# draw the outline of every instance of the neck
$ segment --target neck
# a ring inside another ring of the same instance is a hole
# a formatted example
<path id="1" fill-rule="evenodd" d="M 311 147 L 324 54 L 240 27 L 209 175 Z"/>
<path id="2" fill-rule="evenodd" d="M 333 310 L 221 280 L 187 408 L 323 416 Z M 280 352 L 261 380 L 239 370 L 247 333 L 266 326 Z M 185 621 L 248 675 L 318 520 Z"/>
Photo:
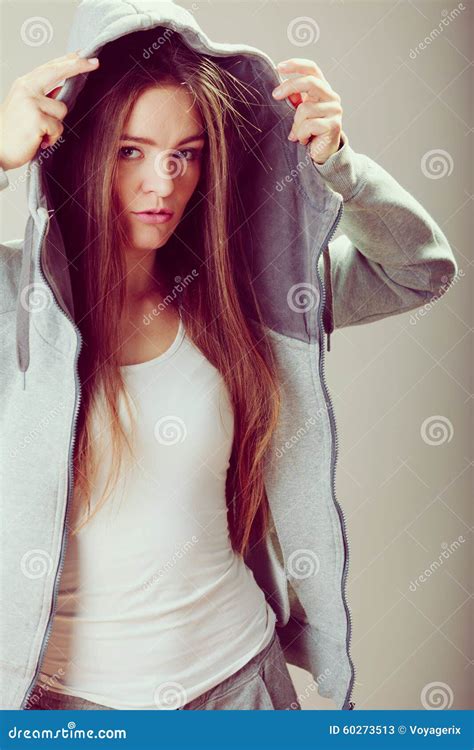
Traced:
<path id="1" fill-rule="evenodd" d="M 161 298 L 164 291 L 164 285 L 157 275 L 157 270 L 155 262 L 155 253 L 149 255 L 137 262 L 130 261 L 126 276 L 126 294 L 128 305 L 131 306 L 139 305 L 150 298 L 156 299 Z"/>

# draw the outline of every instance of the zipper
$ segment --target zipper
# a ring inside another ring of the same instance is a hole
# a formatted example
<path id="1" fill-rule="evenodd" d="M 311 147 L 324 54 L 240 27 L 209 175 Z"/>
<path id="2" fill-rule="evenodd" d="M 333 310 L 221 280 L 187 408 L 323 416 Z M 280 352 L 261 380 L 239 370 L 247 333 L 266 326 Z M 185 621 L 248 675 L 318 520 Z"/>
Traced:
<path id="1" fill-rule="evenodd" d="M 75 385 L 75 401 L 70 439 L 68 459 L 68 482 L 65 514 L 64 519 L 66 519 L 73 485 L 73 463 L 72 459 L 75 437 L 77 420 L 81 396 L 80 389 L 80 384 L 77 365 L 79 355 L 82 345 L 82 336 L 79 329 L 72 318 L 58 303 L 41 267 L 39 257 L 36 267 L 43 282 L 50 292 L 55 305 L 73 326 L 77 336 L 77 342 L 74 365 Z M 21 704 L 20 709 L 25 709 L 37 679 L 51 633 L 53 619 L 56 608 L 58 590 L 60 577 L 63 569 L 67 537 L 67 525 L 64 520 L 59 563 L 56 571 L 49 617 L 33 678 Z M 50 219 L 49 214 L 40 238 L 40 253 L 49 227 Z"/>
<path id="2" fill-rule="evenodd" d="M 318 311 L 318 319 L 320 335 L 319 358 L 319 372 L 328 411 L 332 437 L 331 460 L 331 489 L 333 501 L 339 515 L 344 545 L 344 562 L 341 583 L 341 593 L 348 624 L 346 640 L 347 655 L 352 672 L 348 690 L 345 699 L 344 706 L 348 705 L 350 710 L 354 709 L 355 704 L 351 699 L 355 677 L 355 668 L 350 655 L 350 644 L 352 633 L 352 620 L 345 593 L 349 562 L 349 546 L 347 537 L 345 516 L 342 508 L 336 499 L 335 478 L 335 473 L 339 447 L 335 416 L 329 390 L 326 382 L 324 368 L 325 362 L 324 329 L 322 321 L 322 311 L 324 307 L 326 296 L 325 288 L 319 273 L 318 261 L 322 251 L 328 244 L 335 232 L 342 216 L 344 208 L 343 202 L 341 202 L 336 218 L 326 238 L 319 251 L 316 263 L 316 268 L 320 291 L 320 303 Z M 327 341 L 329 352 L 329 335 Z"/>

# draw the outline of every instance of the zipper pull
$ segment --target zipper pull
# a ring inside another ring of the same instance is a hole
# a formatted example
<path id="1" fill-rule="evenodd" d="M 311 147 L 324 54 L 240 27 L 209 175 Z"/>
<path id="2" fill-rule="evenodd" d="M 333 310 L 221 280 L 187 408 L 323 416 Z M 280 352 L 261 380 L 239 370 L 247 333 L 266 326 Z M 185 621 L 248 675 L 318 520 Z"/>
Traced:
<path id="1" fill-rule="evenodd" d="M 329 331 L 326 335 L 327 339 L 327 350 L 329 353 L 330 349 L 330 334 Z"/>

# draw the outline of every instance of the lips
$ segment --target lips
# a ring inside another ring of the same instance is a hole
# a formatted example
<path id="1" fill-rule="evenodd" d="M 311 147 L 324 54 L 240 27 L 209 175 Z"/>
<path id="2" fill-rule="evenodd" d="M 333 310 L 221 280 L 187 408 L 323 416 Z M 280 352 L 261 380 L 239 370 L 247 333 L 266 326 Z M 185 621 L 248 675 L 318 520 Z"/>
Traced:
<path id="1" fill-rule="evenodd" d="M 173 215 L 173 211 L 169 209 L 161 209 L 157 210 L 155 209 L 151 209 L 149 210 L 145 210 L 138 212 L 132 212 L 139 215 L 143 214 L 152 215 Z"/>
<path id="2" fill-rule="evenodd" d="M 169 210 L 163 209 L 158 211 L 154 210 L 139 212 L 133 212 L 131 213 L 136 216 L 136 220 L 146 224 L 158 224 L 165 223 L 171 220 L 174 213 Z"/>

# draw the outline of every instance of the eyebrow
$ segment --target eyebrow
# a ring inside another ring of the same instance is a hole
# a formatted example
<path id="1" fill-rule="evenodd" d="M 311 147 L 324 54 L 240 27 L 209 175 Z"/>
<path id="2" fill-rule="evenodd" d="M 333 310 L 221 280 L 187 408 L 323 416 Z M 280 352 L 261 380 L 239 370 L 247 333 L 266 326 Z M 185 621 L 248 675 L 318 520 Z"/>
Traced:
<path id="1" fill-rule="evenodd" d="M 120 140 L 134 141 L 134 142 L 146 144 L 154 146 L 159 145 L 153 140 L 148 138 L 135 136 L 127 134 L 122 134 Z M 200 132 L 189 136 L 180 141 L 175 147 L 178 147 L 184 144 L 199 140 L 205 140 L 204 136 L 204 132 Z"/>

